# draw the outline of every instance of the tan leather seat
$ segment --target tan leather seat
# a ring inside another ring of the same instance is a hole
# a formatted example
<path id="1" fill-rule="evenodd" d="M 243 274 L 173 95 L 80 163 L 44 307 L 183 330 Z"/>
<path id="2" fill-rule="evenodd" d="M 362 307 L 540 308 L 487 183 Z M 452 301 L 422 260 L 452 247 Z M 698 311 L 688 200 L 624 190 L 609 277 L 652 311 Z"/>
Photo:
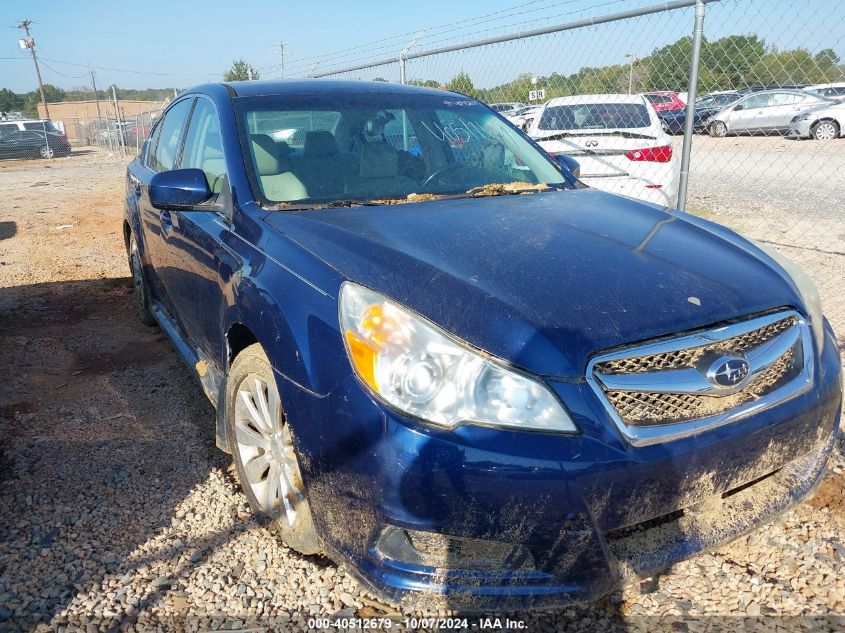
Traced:
<path id="1" fill-rule="evenodd" d="M 283 165 L 279 158 L 279 149 L 275 142 L 269 135 L 261 134 L 252 134 L 251 139 L 251 145 L 254 161 L 263 193 L 268 200 L 276 202 L 282 202 L 306 199 L 309 197 L 307 189 L 299 179 L 289 170 L 282 171 L 287 165 Z"/>

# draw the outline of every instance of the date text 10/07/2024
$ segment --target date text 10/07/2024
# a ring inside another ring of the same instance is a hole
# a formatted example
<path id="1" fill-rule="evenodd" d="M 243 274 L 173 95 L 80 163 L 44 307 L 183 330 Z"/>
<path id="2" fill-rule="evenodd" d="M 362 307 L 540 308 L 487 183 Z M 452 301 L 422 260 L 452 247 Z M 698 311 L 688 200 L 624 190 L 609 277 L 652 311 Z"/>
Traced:
<path id="1" fill-rule="evenodd" d="M 517 619 L 494 617 L 462 618 L 448 617 L 416 617 L 399 620 L 383 617 L 362 618 L 357 616 L 347 618 L 310 618 L 307 623 L 310 629 L 337 630 L 363 630 L 394 629 L 404 631 L 410 631 L 423 629 L 464 631 L 469 630 L 526 630 L 527 626 L 524 621 Z"/>

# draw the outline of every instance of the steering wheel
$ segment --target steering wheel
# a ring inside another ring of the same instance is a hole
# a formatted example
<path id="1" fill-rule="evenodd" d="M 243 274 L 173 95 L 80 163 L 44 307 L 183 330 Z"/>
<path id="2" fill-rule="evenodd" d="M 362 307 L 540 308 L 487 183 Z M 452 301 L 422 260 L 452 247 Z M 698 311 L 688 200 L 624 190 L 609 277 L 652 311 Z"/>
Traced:
<path id="1" fill-rule="evenodd" d="M 450 163 L 436 170 L 427 177 L 421 186 L 424 187 L 430 184 L 432 181 L 446 173 L 459 169 L 465 169 L 467 165 L 457 162 L 453 162 L 455 163 Z"/>

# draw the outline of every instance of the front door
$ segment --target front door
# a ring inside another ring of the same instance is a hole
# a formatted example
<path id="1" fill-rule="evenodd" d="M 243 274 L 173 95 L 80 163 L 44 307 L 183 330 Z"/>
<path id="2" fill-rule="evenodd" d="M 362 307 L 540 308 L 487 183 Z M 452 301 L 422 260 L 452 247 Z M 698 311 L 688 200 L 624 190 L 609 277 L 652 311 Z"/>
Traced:
<path id="1" fill-rule="evenodd" d="M 172 216 L 173 212 L 154 208 L 150 202 L 148 190 L 151 178 L 157 173 L 174 169 L 187 122 L 187 118 L 194 99 L 190 97 L 176 102 L 166 111 L 154 130 L 149 149 L 143 163 L 130 177 L 133 186 L 138 208 L 144 242 L 143 252 L 147 261 L 148 281 L 151 285 L 154 297 L 168 313 L 172 313 L 172 305 L 162 281 L 167 267 L 167 252 L 166 241 L 173 228 Z"/>
<path id="2" fill-rule="evenodd" d="M 219 259 L 226 257 L 221 243 L 231 227 L 223 212 L 206 209 L 170 211 L 171 228 L 166 234 L 165 264 L 162 270 L 162 281 L 173 308 L 174 318 L 187 337 L 206 359 L 219 363 L 224 356 L 221 328 L 223 299 L 218 270 Z M 203 170 L 212 193 L 218 196 L 228 186 L 226 165 L 223 152 L 218 114 L 212 101 L 204 97 L 198 97 L 191 116 L 177 168 L 197 168 Z"/>

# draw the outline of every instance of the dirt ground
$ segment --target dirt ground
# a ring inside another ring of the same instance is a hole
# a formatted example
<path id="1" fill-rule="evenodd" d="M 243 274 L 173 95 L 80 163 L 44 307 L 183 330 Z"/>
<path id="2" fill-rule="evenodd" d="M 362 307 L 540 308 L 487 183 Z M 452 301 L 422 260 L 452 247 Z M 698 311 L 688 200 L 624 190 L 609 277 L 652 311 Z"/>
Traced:
<path id="1" fill-rule="evenodd" d="M 309 615 L 380 616 L 388 611 L 327 560 L 294 554 L 254 520 L 228 468 L 228 458 L 214 448 L 212 408 L 159 329 L 143 326 L 135 316 L 121 231 L 124 161 L 94 150 L 82 150 L 63 160 L 0 162 L 0 443 L 0 631 L 39 630 L 211 630 L 266 626 L 306 630 Z M 845 612 L 845 504 L 842 454 L 837 451 L 830 474 L 815 498 L 746 538 L 677 566 L 645 589 L 629 588 L 598 604 L 524 617 L 531 630 L 654 630 L 660 622 L 688 618 L 690 631 L 706 618 L 722 617 L 729 624 L 769 614 L 785 614 L 798 619 L 777 622 L 805 627 L 807 615 L 829 618 Z"/>

